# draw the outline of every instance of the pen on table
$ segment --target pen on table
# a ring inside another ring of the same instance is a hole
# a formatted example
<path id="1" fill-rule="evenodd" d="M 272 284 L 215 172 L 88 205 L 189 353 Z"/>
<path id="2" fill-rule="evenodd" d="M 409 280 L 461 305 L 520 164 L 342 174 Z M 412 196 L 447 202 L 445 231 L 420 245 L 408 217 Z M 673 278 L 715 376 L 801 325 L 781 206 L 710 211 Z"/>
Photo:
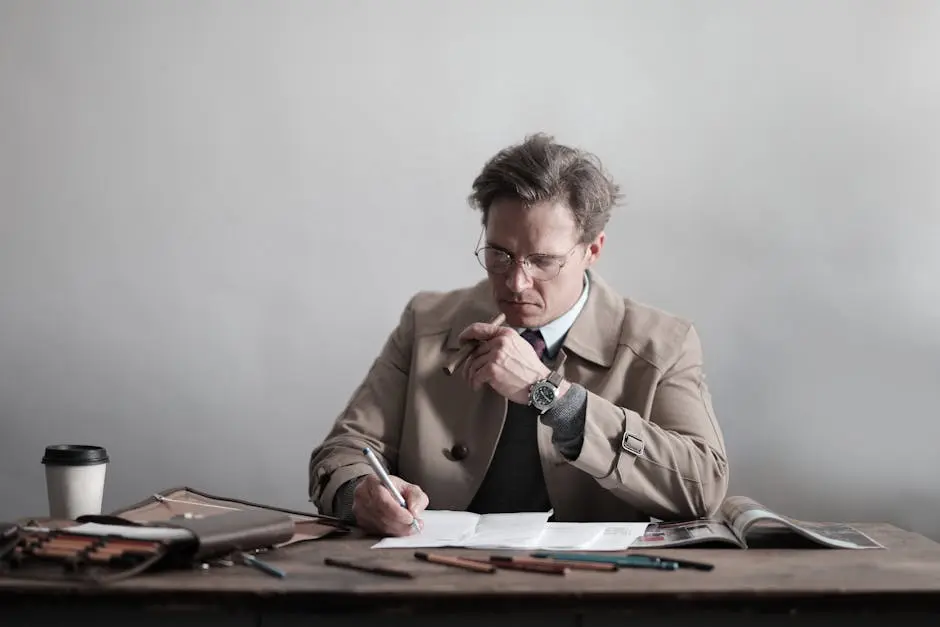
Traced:
<path id="1" fill-rule="evenodd" d="M 478 342 L 469 342 L 461 347 L 457 353 L 453 357 L 447 365 L 443 366 L 444 372 L 451 377 L 456 370 L 460 367 L 478 345 Z M 492 325 L 502 325 L 505 320 L 505 314 L 500 313 L 488 322 Z"/>
<path id="2" fill-rule="evenodd" d="M 534 552 L 531 557 L 548 558 L 563 561 L 577 561 L 607 563 L 611 563 L 624 568 L 647 568 L 659 570 L 677 570 L 680 566 L 672 560 L 652 559 L 647 556 L 636 555 L 618 556 L 611 556 L 592 554 L 558 553 Z"/>
<path id="3" fill-rule="evenodd" d="M 499 568 L 537 573 L 561 575 L 567 575 L 571 569 L 567 566 L 563 564 L 556 564 L 548 563 L 542 564 L 526 563 L 511 561 L 496 560 L 498 561 L 490 561 Z"/>
<path id="4" fill-rule="evenodd" d="M 412 572 L 377 566 L 373 566 L 329 557 L 324 559 L 324 563 L 327 565 L 355 570 L 375 574 L 393 577 L 406 578 L 413 578 L 414 576 Z"/>
<path id="5" fill-rule="evenodd" d="M 545 558 L 518 556 L 500 556 L 494 555 L 489 558 L 491 562 L 497 564 L 507 562 L 538 565 L 551 564 L 560 565 L 575 570 L 608 571 L 616 571 L 619 567 L 616 563 L 608 562 L 600 562 L 573 560 L 557 561 L 551 558 Z"/>
<path id="6" fill-rule="evenodd" d="M 418 551 L 413 554 L 415 558 L 426 562 L 452 566 L 482 573 L 495 573 L 497 569 L 494 565 L 468 559 L 458 557 L 427 553 Z"/>
<path id="7" fill-rule="evenodd" d="M 567 564 L 559 563 L 554 563 L 546 561 L 542 562 L 538 562 L 535 560 L 528 562 L 503 559 L 497 556 L 492 556 L 488 558 L 463 558 L 465 559 L 483 564 L 491 564 L 501 569 L 507 569 L 548 574 L 565 575 L 571 570 Z"/>
<path id="8" fill-rule="evenodd" d="M 633 553 L 629 553 L 627 557 L 638 557 L 650 560 L 656 562 L 663 562 L 663 561 L 676 563 L 681 568 L 688 568 L 705 571 L 710 571 L 714 569 L 714 565 L 707 563 L 668 557 L 664 557 Z"/>
<path id="9" fill-rule="evenodd" d="M 391 493 L 401 506 L 407 510 L 407 503 L 401 494 L 396 488 L 392 482 L 387 472 L 373 452 L 370 447 L 364 447 L 363 452 L 370 465 L 376 473 L 383 484 Z M 421 531 L 417 520 L 414 516 L 411 522 L 411 526 L 414 531 Z"/>
<path id="10" fill-rule="evenodd" d="M 286 573 L 270 564 L 261 560 L 250 554 L 242 552 L 239 556 L 245 563 L 265 573 L 275 577 L 282 578 L 286 578 Z"/>

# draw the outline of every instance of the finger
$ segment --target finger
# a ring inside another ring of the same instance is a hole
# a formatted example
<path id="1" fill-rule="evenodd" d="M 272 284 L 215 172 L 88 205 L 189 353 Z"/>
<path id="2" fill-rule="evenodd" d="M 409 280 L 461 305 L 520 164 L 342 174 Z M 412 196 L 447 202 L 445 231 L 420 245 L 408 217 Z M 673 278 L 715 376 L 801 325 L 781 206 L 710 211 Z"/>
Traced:
<path id="1" fill-rule="evenodd" d="M 384 533 L 390 536 L 403 537 L 411 535 L 417 532 L 411 524 L 404 525 L 396 522 L 397 523 L 392 523 L 384 529 Z"/>
<path id="2" fill-rule="evenodd" d="M 471 384 L 476 391 L 484 385 L 493 380 L 495 371 L 495 367 L 492 361 L 487 361 L 476 370 L 471 381 Z"/>
<path id="3" fill-rule="evenodd" d="M 462 369 L 462 376 L 467 383 L 471 382 L 471 377 L 473 370 L 473 363 L 479 356 L 479 351 L 483 350 L 483 345 L 481 344 L 470 353 L 464 363 Z"/>
<path id="4" fill-rule="evenodd" d="M 500 334 L 505 327 L 482 322 L 477 322 L 469 325 L 457 336 L 460 341 L 485 341 Z"/>
<path id="5" fill-rule="evenodd" d="M 492 341 L 482 342 L 473 352 L 467 362 L 467 370 L 466 374 L 468 382 L 472 381 L 473 374 L 494 357 L 493 353 L 498 349 L 498 346 Z"/>
<path id="6" fill-rule="evenodd" d="M 477 382 L 480 370 L 488 363 L 488 359 L 484 356 L 475 358 L 468 364 L 467 373 L 467 380 L 469 385 L 475 390 L 479 389 L 479 385 Z"/>
<path id="7" fill-rule="evenodd" d="M 375 511 L 363 512 L 361 517 L 357 515 L 357 523 L 359 527 L 371 533 L 384 536 L 398 536 L 398 537 L 410 535 L 414 531 L 410 524 L 411 516 L 408 524 L 380 515 L 376 515 Z M 405 511 L 405 510 L 399 506 L 400 511 Z"/>
<path id="8" fill-rule="evenodd" d="M 464 365 L 462 374 L 465 381 L 469 384 L 472 380 L 472 376 L 475 371 L 477 366 L 475 366 L 479 361 L 479 357 L 474 350 L 465 362 Z"/>
<path id="9" fill-rule="evenodd" d="M 416 517 L 429 505 L 429 498 L 419 486 L 410 483 L 406 488 L 403 494 L 407 503 L 409 511 Z"/>
<path id="10" fill-rule="evenodd" d="M 385 495 L 381 496 L 381 501 L 377 503 L 377 513 L 382 520 L 389 524 L 406 525 L 410 525 L 415 516 L 406 508 L 402 506 L 388 491 L 383 488 Z"/>
<path id="11" fill-rule="evenodd" d="M 416 521 L 416 517 L 412 512 L 398 504 L 393 507 L 383 504 L 379 516 L 379 524 L 384 531 L 389 534 L 399 536 L 405 536 L 415 532 L 411 524 Z"/>
<path id="12" fill-rule="evenodd" d="M 363 513 L 363 519 L 357 518 L 359 525 L 384 535 L 403 536 L 408 535 L 414 531 L 411 523 L 416 519 L 408 510 L 398 505 L 387 508 L 387 504 L 383 503 L 378 507 Z"/>
<path id="13" fill-rule="evenodd" d="M 426 511 L 429 506 L 429 497 L 426 493 L 422 491 L 416 502 L 412 511 L 415 513 L 416 517 L 418 517 L 420 522 L 421 515 Z"/>

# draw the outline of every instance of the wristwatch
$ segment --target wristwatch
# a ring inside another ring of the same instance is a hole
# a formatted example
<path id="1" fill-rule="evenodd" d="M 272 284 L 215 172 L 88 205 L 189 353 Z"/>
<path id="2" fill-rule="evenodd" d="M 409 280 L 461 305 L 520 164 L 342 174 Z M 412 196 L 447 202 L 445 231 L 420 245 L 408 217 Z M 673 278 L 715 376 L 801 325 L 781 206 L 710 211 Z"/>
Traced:
<path id="1" fill-rule="evenodd" d="M 558 397 L 557 392 L 562 381 L 562 376 L 558 371 L 554 371 L 549 374 L 547 378 L 536 381 L 531 387 L 529 393 L 529 405 L 535 407 L 539 414 L 543 414 L 551 408 L 555 403 Z"/>

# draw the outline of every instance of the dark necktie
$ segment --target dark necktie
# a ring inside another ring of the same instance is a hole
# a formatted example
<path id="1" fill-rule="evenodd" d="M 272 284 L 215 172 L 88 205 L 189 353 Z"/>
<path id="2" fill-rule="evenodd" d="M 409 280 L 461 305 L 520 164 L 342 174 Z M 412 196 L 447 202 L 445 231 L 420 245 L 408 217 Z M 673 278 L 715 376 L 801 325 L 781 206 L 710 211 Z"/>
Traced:
<path id="1" fill-rule="evenodd" d="M 531 344 L 540 360 L 543 360 L 546 348 L 546 344 L 540 330 L 535 330 L 527 329 L 520 334 L 525 340 Z"/>

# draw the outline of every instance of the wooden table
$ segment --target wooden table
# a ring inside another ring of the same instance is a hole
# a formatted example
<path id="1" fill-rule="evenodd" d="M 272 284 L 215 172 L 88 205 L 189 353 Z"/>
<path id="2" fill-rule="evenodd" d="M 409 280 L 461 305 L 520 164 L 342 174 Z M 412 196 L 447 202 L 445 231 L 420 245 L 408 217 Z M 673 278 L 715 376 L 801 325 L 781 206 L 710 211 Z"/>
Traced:
<path id="1" fill-rule="evenodd" d="M 243 566 L 148 575 L 104 587 L 28 582 L 0 578 L 0 624 L 5 625 L 171 625 L 303 625 L 409 627 L 480 627 L 511 626 L 620 627 L 628 625 L 687 625 L 717 618 L 724 627 L 747 624 L 831 625 L 836 618 L 851 617 L 855 624 L 873 625 L 899 618 L 906 627 L 940 623 L 940 544 L 887 524 L 856 524 L 885 545 L 888 550 L 772 549 L 699 548 L 660 550 L 660 554 L 714 563 L 713 572 L 625 569 L 611 573 L 576 571 L 564 576 L 508 571 L 483 575 L 415 560 L 411 549 L 369 549 L 374 540 L 354 536 L 316 541 L 265 554 L 264 559 L 288 572 L 288 579 L 277 579 Z M 344 557 L 413 570 L 418 576 L 410 581 L 324 566 L 326 556 Z M 448 549 L 435 552 L 470 554 L 470 550 Z"/>

